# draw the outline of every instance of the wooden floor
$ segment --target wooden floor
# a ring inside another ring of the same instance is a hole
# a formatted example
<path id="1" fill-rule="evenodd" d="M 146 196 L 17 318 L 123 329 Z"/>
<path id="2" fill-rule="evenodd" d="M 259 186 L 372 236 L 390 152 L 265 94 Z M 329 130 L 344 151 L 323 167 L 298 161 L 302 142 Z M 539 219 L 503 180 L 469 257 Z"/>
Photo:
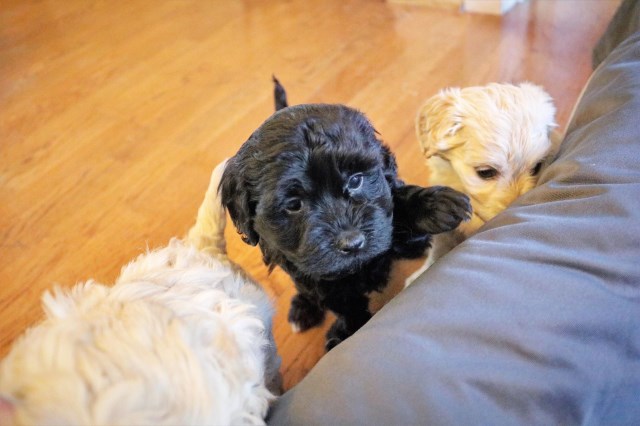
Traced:
<path id="1" fill-rule="evenodd" d="M 234 153 L 249 135 L 273 111 L 271 76 L 274 72 L 288 88 L 290 103 L 324 102 L 349 104 L 365 112 L 397 155 L 402 177 L 410 183 L 425 183 L 426 171 L 414 136 L 413 117 L 420 103 L 444 86 L 467 86 L 491 82 L 529 80 L 544 86 L 557 101 L 559 123 L 564 126 L 577 95 L 590 74 L 590 51 L 617 7 L 619 0 L 533 0 L 517 6 L 504 18 L 463 14 L 455 11 L 396 5 L 374 0 L 272 1 L 176 1 L 4 0 L 0 6 L 0 356 L 4 356 L 15 337 L 41 317 L 40 293 L 56 284 L 66 286 L 91 278 L 111 284 L 122 265 L 147 248 L 163 245 L 171 236 L 183 234 L 192 223 L 215 164 Z M 293 336 L 285 316 L 294 291 L 290 280 L 279 269 L 268 275 L 257 249 L 244 245 L 232 229 L 227 230 L 230 255 L 273 295 L 277 303 L 275 335 L 283 361 L 282 371 L 287 389 L 299 381 L 321 356 L 325 327 Z M 416 262 L 402 264 L 395 274 L 397 283 L 416 266 Z"/>

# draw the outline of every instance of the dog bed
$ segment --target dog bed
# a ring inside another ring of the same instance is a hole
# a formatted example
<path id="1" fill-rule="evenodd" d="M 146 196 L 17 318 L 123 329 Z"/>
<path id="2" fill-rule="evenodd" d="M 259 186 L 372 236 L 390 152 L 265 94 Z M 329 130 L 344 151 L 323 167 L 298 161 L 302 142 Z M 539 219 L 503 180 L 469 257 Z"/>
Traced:
<path id="1" fill-rule="evenodd" d="M 557 159 L 542 175 L 538 187 L 530 191 L 427 271 L 369 321 L 363 328 L 324 357 L 301 383 L 282 397 L 270 415 L 270 424 L 338 425 L 481 424 L 549 425 L 554 424 L 638 424 L 640 413 L 640 135 L 640 33 L 634 34 L 609 55 L 592 76 L 574 112 Z"/>

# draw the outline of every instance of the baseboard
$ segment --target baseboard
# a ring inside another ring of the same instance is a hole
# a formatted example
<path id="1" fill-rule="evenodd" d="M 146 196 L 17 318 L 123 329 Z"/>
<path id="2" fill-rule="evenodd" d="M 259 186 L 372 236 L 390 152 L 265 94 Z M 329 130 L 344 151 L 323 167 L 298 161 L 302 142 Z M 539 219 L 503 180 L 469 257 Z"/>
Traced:
<path id="1" fill-rule="evenodd" d="M 440 8 L 446 9 L 459 10 L 462 8 L 463 0 L 387 0 L 387 2 L 397 4 L 403 4 L 421 6 L 435 7 Z"/>

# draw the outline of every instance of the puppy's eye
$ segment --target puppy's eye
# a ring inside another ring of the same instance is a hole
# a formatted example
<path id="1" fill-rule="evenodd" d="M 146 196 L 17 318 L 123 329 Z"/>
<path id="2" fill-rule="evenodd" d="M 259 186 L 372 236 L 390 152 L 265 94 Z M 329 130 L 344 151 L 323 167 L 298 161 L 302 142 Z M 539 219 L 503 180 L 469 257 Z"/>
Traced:
<path id="1" fill-rule="evenodd" d="M 295 213 L 299 212 L 302 208 L 303 203 L 301 199 L 296 198 L 292 198 L 287 201 L 284 206 L 286 211 L 290 213 Z"/>
<path id="2" fill-rule="evenodd" d="M 495 168 L 489 167 L 481 167 L 483 168 L 478 168 L 477 167 L 476 172 L 479 177 L 484 180 L 490 180 L 498 176 L 498 172 Z"/>
<path id="3" fill-rule="evenodd" d="M 356 174 L 355 174 L 350 177 L 347 184 L 347 188 L 351 191 L 357 190 L 358 189 L 362 186 L 363 182 L 363 175 L 360 173 Z"/>
<path id="4" fill-rule="evenodd" d="M 537 176 L 541 170 L 542 166 L 542 162 L 538 162 L 531 170 L 530 172 L 532 176 Z"/>

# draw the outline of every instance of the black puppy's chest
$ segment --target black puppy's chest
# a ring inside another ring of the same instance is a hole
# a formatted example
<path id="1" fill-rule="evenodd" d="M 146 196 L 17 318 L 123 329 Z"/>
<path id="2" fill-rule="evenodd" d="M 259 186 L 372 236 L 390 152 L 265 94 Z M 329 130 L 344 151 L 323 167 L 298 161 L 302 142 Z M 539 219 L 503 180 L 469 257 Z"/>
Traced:
<path id="1" fill-rule="evenodd" d="M 338 314 L 347 314 L 355 299 L 367 299 L 366 294 L 375 291 L 380 291 L 388 284 L 392 260 L 391 250 L 363 264 L 357 272 L 334 279 L 323 279 L 315 280 L 302 275 L 298 271 L 283 267 L 292 277 L 299 292 L 313 295 L 327 308 Z"/>

